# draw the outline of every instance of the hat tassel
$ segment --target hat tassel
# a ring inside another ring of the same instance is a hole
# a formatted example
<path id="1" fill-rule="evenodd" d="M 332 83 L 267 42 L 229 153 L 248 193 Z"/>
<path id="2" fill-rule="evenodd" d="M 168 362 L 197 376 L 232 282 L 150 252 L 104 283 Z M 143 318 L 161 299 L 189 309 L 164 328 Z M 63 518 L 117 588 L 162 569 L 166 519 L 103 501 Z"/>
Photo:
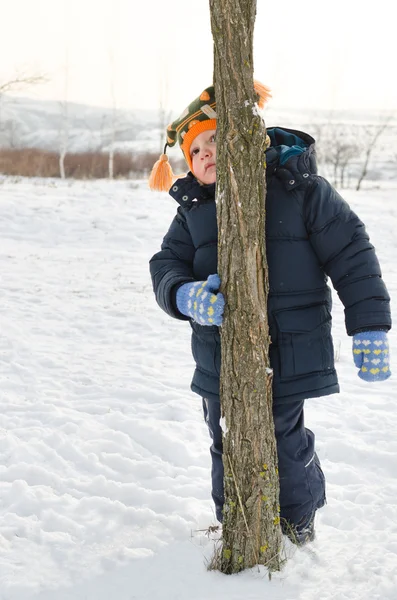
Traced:
<path id="1" fill-rule="evenodd" d="M 165 144 L 164 151 L 161 155 L 159 159 L 154 165 L 151 172 L 149 179 L 149 186 L 151 190 L 162 191 L 168 191 L 170 188 L 175 178 L 173 171 L 166 153 L 166 149 L 168 144 Z"/>
<path id="2" fill-rule="evenodd" d="M 271 93 L 270 88 L 266 86 L 257 80 L 254 80 L 254 88 L 259 97 L 258 101 L 258 105 L 262 110 L 264 106 L 267 102 L 272 96 Z"/>

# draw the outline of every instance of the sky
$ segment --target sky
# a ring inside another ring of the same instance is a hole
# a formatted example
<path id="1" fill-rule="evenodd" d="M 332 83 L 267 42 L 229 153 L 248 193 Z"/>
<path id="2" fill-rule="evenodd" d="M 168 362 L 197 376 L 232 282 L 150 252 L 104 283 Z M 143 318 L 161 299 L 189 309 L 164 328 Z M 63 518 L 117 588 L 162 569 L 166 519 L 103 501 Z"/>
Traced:
<path id="1" fill-rule="evenodd" d="M 212 83 L 213 49 L 208 0 L 197 0 L 191 3 L 184 0 L 111 0 L 0 0 L 2 23 L 0 39 L 0 83 L 11 79 L 17 71 L 46 74 L 49 80 L 46 84 L 22 90 L 23 94 L 39 98 L 75 101 L 100 106 L 111 106 L 114 96 L 116 107 L 157 109 L 162 104 L 167 111 L 179 112 L 206 87 Z M 397 80 L 393 75 L 396 57 L 394 23 L 390 0 L 379 0 L 375 3 L 364 3 L 359 0 L 335 0 L 331 3 L 316 0 L 272 2 L 258 0 L 254 42 L 254 65 L 255 77 L 270 86 L 273 92 L 272 104 L 281 108 L 376 109 L 390 111 L 397 108 Z"/>

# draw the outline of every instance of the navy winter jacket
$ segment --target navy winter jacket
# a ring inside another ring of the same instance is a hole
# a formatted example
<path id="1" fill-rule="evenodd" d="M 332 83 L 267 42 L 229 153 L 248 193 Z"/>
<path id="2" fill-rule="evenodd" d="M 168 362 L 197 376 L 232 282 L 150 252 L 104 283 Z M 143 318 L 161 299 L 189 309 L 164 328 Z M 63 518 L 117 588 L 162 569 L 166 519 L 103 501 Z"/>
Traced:
<path id="1" fill-rule="evenodd" d="M 297 131 L 276 128 L 267 130 L 272 145 L 266 152 L 267 166 L 266 239 L 269 274 L 268 316 L 271 341 L 270 360 L 274 372 L 273 387 L 274 402 L 287 402 L 336 393 L 339 389 L 334 363 L 334 352 L 331 334 L 331 291 L 327 284 L 328 275 L 345 308 L 345 322 L 348 335 L 367 328 L 382 328 L 388 330 L 391 326 L 389 298 L 374 249 L 363 224 L 329 182 L 317 175 L 313 137 Z M 190 320 L 178 311 L 176 304 L 176 290 L 184 283 L 195 280 L 205 280 L 209 275 L 217 272 L 217 226 L 215 196 L 215 184 L 201 186 L 190 172 L 187 177 L 176 181 L 169 193 L 180 206 L 158 253 L 150 261 L 150 269 L 157 302 L 170 316 L 183 320 Z M 219 330 L 217 326 L 202 326 L 190 319 L 192 330 L 192 351 L 196 366 L 191 389 L 203 397 L 218 400 L 221 353 Z"/>

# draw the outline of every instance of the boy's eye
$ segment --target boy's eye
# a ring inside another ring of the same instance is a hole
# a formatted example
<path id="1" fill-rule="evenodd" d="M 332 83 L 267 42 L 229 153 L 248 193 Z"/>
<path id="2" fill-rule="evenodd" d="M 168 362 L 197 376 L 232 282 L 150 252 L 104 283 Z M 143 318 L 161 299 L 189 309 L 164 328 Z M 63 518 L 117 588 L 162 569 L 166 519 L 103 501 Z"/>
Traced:
<path id="1" fill-rule="evenodd" d="M 193 156 L 198 153 L 198 149 L 196 148 L 194 148 L 191 153 L 191 156 Z"/>
<path id="2" fill-rule="evenodd" d="M 216 134 L 213 134 L 210 139 L 211 142 L 215 142 L 216 140 Z"/>

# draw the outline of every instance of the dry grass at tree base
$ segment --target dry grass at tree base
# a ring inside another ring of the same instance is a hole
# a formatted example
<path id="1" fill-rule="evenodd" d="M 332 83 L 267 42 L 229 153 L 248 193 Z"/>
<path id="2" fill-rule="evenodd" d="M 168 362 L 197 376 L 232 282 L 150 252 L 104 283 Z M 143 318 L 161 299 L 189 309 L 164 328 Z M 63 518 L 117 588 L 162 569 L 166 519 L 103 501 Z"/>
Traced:
<path id="1" fill-rule="evenodd" d="M 25 148 L 23 149 L 0 149 L 0 173 L 9 176 L 38 177 L 60 177 L 59 158 L 59 152 L 50 152 L 35 148 Z M 109 177 L 109 154 L 97 152 L 85 152 L 83 153 L 69 153 L 65 155 L 64 164 L 66 177 L 80 179 L 96 179 Z M 147 176 L 158 158 L 158 153 L 129 154 L 125 153 L 114 153 L 113 174 L 115 178 L 127 178 L 131 176 Z M 187 169 L 183 160 L 171 163 L 175 172 L 182 172 Z"/>

